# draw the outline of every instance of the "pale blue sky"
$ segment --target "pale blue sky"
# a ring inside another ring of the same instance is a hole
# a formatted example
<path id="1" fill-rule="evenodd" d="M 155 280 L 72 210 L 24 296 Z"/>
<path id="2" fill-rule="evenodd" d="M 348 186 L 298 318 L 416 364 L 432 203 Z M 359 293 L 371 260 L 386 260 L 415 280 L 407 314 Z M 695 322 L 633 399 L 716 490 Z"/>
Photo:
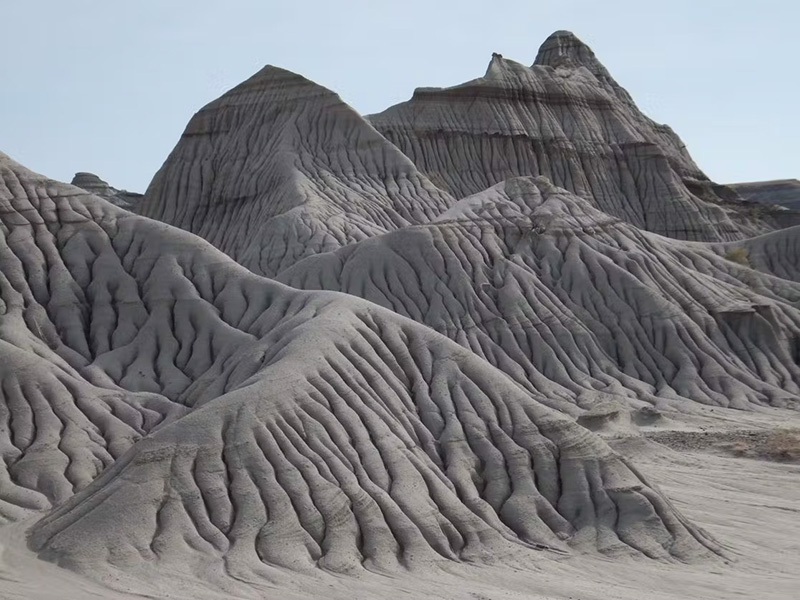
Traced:
<path id="1" fill-rule="evenodd" d="M 665 2 L 614 0 L 406 0 L 402 2 L 269 0 L 6 0 L 1 4 L 0 65 L 0 149 L 34 170 L 68 182 L 76 170 L 94 171 L 115 186 L 143 192 L 196 110 L 268 63 L 291 69 L 334 90 L 364 115 L 409 98 L 415 86 L 448 86 L 482 75 L 493 51 L 530 65 L 542 41 L 555 29 L 570 29 L 586 42 L 650 117 L 670 125 L 681 135 L 701 168 L 717 182 L 800 177 L 799 124 L 800 76 L 798 72 L 800 7 L 792 0 L 672 0 Z"/>

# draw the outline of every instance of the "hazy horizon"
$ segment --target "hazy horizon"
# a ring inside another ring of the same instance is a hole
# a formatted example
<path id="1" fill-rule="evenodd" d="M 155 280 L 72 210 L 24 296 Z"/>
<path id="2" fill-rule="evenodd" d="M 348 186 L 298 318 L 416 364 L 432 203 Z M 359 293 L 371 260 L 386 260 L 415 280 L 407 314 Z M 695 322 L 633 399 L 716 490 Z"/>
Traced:
<path id="1" fill-rule="evenodd" d="M 647 115 L 671 126 L 683 139 L 697 163 L 711 179 L 722 183 L 800 177 L 795 146 L 800 130 L 794 111 L 800 87 L 793 69 L 800 42 L 793 31 L 800 9 L 777 0 L 768 0 L 746 7 L 712 0 L 703 4 L 681 0 L 653 8 L 626 0 L 599 5 L 585 0 L 536 3 L 498 0 L 489 7 L 475 0 L 433 3 L 409 0 L 399 8 L 356 0 L 338 8 L 317 1 L 287 5 L 251 0 L 233 0 L 221 8 L 210 1 L 175 0 L 167 6 L 153 0 L 143 0 L 133 5 L 111 5 L 94 0 L 80 0 L 67 6 L 54 0 L 34 0 L 3 8 L 8 25 L 0 45 L 7 59 L 0 69 L 6 89 L 0 98 L 0 150 L 28 167 L 55 179 L 70 181 L 76 171 L 91 171 L 117 187 L 142 192 L 177 141 L 192 113 L 268 64 L 290 69 L 333 90 L 362 114 L 377 112 L 409 98 L 416 87 L 453 85 L 483 75 L 493 51 L 528 65 L 533 62 L 540 44 L 553 30 L 569 29 L 586 42 Z"/>

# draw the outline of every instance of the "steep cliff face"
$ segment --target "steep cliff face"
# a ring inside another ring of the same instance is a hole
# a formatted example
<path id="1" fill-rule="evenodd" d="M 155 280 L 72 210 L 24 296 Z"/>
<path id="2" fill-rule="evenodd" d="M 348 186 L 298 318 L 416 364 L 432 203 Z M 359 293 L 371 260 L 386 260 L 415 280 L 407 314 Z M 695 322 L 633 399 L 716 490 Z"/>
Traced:
<path id="1" fill-rule="evenodd" d="M 735 193 L 720 189 L 704 176 L 672 130 L 645 117 L 585 44 L 568 32 L 556 32 L 544 44 L 531 68 L 495 54 L 484 77 L 448 89 L 424 88 L 416 90 L 412 99 L 368 118 L 375 127 L 402 150 L 435 183 L 459 198 L 476 193 L 513 176 L 542 176 L 592 202 L 595 206 L 644 230 L 679 239 L 710 241 L 736 239 L 768 229 L 766 225 L 751 220 Z"/>
<path id="2" fill-rule="evenodd" d="M 306 255 L 330 250 L 396 228 L 427 221 L 452 204 L 452 199 L 419 173 L 413 163 L 332 92 L 293 73 L 268 66 L 255 75 L 199 111 L 190 122 L 178 144 L 148 188 L 139 212 L 198 234 L 255 272 L 272 276 Z"/>

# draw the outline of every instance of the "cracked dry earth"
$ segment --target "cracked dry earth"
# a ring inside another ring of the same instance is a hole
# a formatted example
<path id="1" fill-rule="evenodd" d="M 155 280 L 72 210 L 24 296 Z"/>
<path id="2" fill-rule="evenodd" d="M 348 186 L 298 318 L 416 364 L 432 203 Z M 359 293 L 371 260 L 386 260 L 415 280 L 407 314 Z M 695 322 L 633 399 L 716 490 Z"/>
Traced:
<path id="1" fill-rule="evenodd" d="M 0 154 L 0 452 L 0 595 L 4 598 L 405 598 L 477 599 L 792 598 L 799 588 L 800 490 L 800 291 L 794 211 L 766 203 L 757 211 L 734 190 L 705 178 L 673 131 L 646 118 L 587 46 L 567 31 L 547 39 L 531 68 L 495 55 L 484 77 L 453 88 L 416 90 L 411 101 L 365 119 L 331 92 L 293 73 L 269 66 L 198 112 L 142 198 L 83 172 L 69 185 L 48 179 Z"/>

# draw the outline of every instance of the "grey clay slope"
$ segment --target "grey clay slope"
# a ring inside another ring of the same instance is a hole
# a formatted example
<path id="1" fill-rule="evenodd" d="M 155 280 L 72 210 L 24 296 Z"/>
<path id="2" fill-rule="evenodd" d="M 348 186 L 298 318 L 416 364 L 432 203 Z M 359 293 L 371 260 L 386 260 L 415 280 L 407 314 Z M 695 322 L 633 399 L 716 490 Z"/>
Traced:
<path id="1" fill-rule="evenodd" d="M 57 507 L 31 530 L 31 544 L 42 556 L 99 579 L 117 573 L 180 572 L 200 579 L 273 578 L 278 570 L 355 572 L 423 568 L 441 561 L 491 562 L 529 550 L 634 553 L 689 561 L 712 555 L 717 545 L 681 517 L 632 467 L 592 433 L 544 405 L 540 395 L 526 392 L 484 360 L 422 325 L 350 295 L 298 291 L 249 272 L 194 235 L 128 213 L 99 198 L 34 174 L 2 155 L 0 161 L 3 240 L 0 255 L 3 266 L 3 397 L 4 505 L 18 510 Z"/>

